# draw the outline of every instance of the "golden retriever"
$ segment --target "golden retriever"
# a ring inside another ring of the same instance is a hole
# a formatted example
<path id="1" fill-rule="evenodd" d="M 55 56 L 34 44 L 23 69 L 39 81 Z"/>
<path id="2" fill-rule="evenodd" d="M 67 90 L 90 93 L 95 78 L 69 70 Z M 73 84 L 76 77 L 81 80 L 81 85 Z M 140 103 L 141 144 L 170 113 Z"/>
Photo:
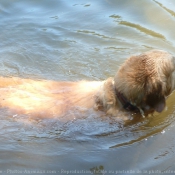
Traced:
<path id="1" fill-rule="evenodd" d="M 33 117 L 46 118 L 58 118 L 59 116 L 63 116 L 71 110 L 78 110 L 82 111 L 88 109 L 92 109 L 98 111 L 103 111 L 103 113 L 108 115 L 117 116 L 119 112 L 123 112 L 125 111 L 137 113 L 144 115 L 155 111 L 162 112 L 166 104 L 166 97 L 175 89 L 175 79 L 174 75 L 175 69 L 175 58 L 170 54 L 164 51 L 158 50 L 153 50 L 136 56 L 132 56 L 123 63 L 117 72 L 114 78 L 109 78 L 103 81 L 94 81 L 90 82 L 86 81 L 74 82 L 38 81 L 28 79 L 0 77 L 0 107 L 11 112 L 14 115 L 24 114 L 25 115 L 29 115 Z"/>

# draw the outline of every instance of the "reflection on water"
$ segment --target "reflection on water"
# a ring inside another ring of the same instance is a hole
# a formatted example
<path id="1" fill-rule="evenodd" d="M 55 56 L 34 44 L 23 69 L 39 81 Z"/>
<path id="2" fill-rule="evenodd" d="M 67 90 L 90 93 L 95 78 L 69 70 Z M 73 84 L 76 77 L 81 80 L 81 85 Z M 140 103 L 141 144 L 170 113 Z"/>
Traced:
<path id="1" fill-rule="evenodd" d="M 40 1 L 25 1 L 17 0 L 13 1 L 1 0 L 0 5 L 0 23 L 1 29 L 0 42 L 0 75 L 5 76 L 15 76 L 27 78 L 40 79 L 68 80 L 75 81 L 84 79 L 89 80 L 102 80 L 114 75 L 116 71 L 121 64 L 128 56 L 149 50 L 153 48 L 162 49 L 175 54 L 174 47 L 175 36 L 174 32 L 175 24 L 175 2 L 172 0 L 163 1 L 147 0 L 140 1 L 134 0 L 132 1 L 128 0 L 122 1 L 118 0 L 90 1 L 81 0 L 65 1 L 58 1 L 54 0 L 51 2 L 46 0 Z M 103 174 L 104 170 L 108 174 L 121 170 L 121 174 L 128 174 L 126 170 L 141 170 L 137 174 L 144 172 L 148 174 L 150 170 L 158 170 L 165 174 L 167 170 L 174 170 L 174 156 L 175 148 L 174 127 L 175 123 L 174 118 L 175 113 L 174 106 L 174 98 L 175 94 L 172 94 L 168 100 L 167 105 L 167 110 L 160 114 L 155 114 L 145 119 L 137 117 L 126 123 L 124 123 L 115 118 L 105 117 L 100 117 L 96 114 L 90 113 L 82 116 L 77 120 L 62 121 L 53 119 L 37 120 L 27 123 L 23 122 L 23 116 L 9 116 L 5 110 L 0 110 L 1 131 L 0 136 L 0 169 L 6 175 L 7 169 L 16 170 L 33 170 L 37 169 L 46 170 L 55 170 L 57 174 L 61 174 L 61 170 L 82 170 L 90 172 L 93 174 Z M 87 172 L 81 172 L 81 174 L 87 174 Z"/>

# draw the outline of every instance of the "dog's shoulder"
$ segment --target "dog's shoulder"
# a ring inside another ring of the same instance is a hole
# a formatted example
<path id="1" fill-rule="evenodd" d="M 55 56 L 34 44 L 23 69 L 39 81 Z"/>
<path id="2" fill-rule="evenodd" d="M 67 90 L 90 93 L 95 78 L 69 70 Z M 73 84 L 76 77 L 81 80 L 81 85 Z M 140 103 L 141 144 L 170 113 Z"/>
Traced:
<path id="1" fill-rule="evenodd" d="M 106 114 L 114 116 L 118 113 L 117 107 L 116 109 L 117 102 L 116 95 L 114 87 L 114 79 L 110 77 L 106 80 L 98 93 L 96 97 L 95 102 L 94 108 L 97 110 L 101 110 L 106 112 Z"/>

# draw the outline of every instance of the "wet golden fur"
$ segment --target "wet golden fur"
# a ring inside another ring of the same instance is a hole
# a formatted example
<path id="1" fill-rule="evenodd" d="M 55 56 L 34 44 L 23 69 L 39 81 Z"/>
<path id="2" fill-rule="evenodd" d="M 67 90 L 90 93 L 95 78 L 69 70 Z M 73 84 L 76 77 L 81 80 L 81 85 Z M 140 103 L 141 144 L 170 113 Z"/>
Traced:
<path id="1" fill-rule="evenodd" d="M 69 111 L 93 109 L 97 111 L 102 111 L 106 114 L 114 116 L 117 116 L 119 111 L 124 111 L 122 106 L 116 95 L 115 90 L 116 89 L 122 93 L 130 102 L 145 112 L 153 112 L 155 111 L 160 112 L 164 109 L 166 97 L 174 90 L 174 83 L 175 79 L 174 76 L 175 64 L 174 57 L 170 54 L 164 51 L 152 50 L 154 51 L 147 52 L 137 56 L 133 56 L 126 60 L 117 72 L 114 78 L 109 78 L 104 81 L 98 81 L 88 82 L 88 81 L 72 82 L 37 81 L 28 79 L 0 77 L 0 106 L 11 112 L 12 115 L 16 115 L 23 114 L 41 118 L 55 118 L 66 115 Z"/>
<path id="2" fill-rule="evenodd" d="M 170 54 L 164 51 L 157 50 L 153 50 L 142 54 L 137 56 L 133 56 L 128 59 L 121 67 L 117 73 L 115 77 L 115 87 L 120 91 L 132 102 L 137 106 L 146 110 L 146 108 L 155 110 L 160 113 L 165 106 L 165 100 L 168 95 L 174 90 L 175 76 L 174 78 L 175 62 L 175 58 Z"/>

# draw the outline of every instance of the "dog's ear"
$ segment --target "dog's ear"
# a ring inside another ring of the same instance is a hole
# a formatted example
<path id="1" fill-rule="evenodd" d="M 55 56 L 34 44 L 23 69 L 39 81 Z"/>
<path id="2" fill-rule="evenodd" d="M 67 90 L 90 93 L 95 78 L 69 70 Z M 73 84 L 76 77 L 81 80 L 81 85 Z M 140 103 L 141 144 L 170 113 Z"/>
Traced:
<path id="1" fill-rule="evenodd" d="M 151 79 L 151 80 L 147 82 L 147 85 L 145 90 L 146 92 L 146 104 L 147 104 L 157 112 L 162 112 L 166 105 L 166 102 L 164 93 L 163 88 L 163 84 L 161 82 L 157 81 L 156 81 L 153 79 Z"/>
<path id="2" fill-rule="evenodd" d="M 159 113 L 163 111 L 166 105 L 166 101 L 164 96 L 160 94 L 162 92 L 156 93 L 156 91 L 154 91 L 154 92 L 147 95 L 146 104 L 147 104 L 157 112 L 159 112 Z"/>
<path id="3" fill-rule="evenodd" d="M 161 113 L 164 109 L 166 104 L 164 96 L 155 106 L 154 109 L 155 107 L 155 111 Z"/>

